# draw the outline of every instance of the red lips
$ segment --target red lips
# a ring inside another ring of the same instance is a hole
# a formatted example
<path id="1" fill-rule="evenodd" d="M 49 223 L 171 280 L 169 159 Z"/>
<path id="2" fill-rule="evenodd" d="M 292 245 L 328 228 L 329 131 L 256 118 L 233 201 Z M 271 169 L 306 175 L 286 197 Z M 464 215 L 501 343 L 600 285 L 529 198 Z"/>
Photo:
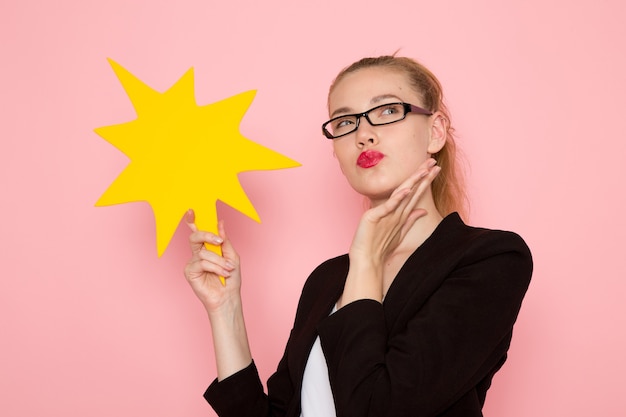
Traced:
<path id="1" fill-rule="evenodd" d="M 375 166 L 384 158 L 384 154 L 377 151 L 372 150 L 368 150 L 361 153 L 357 160 L 357 165 L 362 168 L 370 168 Z"/>

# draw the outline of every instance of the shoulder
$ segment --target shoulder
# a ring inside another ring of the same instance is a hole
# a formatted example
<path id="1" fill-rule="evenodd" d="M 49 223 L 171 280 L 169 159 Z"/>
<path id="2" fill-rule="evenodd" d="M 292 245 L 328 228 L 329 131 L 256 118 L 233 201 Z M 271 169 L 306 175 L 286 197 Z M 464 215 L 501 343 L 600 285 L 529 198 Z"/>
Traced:
<path id="1" fill-rule="evenodd" d="M 493 287 L 495 282 L 499 284 L 506 283 L 525 290 L 530 282 L 533 266 L 531 252 L 522 238 L 514 232 L 470 226 L 466 225 L 457 214 L 453 213 L 445 218 L 431 235 L 408 259 L 397 279 L 410 287 L 418 285 L 433 290 L 454 277 L 462 278 L 467 277 L 473 284 L 484 283 L 484 287 Z M 415 284 L 416 280 L 423 284 Z"/>
<path id="2" fill-rule="evenodd" d="M 328 315 L 342 292 L 349 267 L 349 262 L 348 255 L 345 254 L 340 256 L 326 260 L 315 268 L 308 277 L 303 287 L 300 297 L 296 314 L 296 324 L 301 320 L 309 320 L 312 316 L 323 315 Z"/>
<path id="3" fill-rule="evenodd" d="M 518 234 L 507 231 L 467 226 L 455 212 L 444 219 L 430 237 L 411 255 L 395 279 L 387 294 L 385 304 L 387 313 L 392 320 L 408 320 L 420 311 L 428 303 L 441 306 L 445 310 L 456 303 L 459 309 L 470 307 L 475 309 L 479 306 L 496 308 L 501 314 L 508 313 L 507 319 L 512 323 L 531 281 L 533 265 L 530 250 L 524 241 Z"/>
<path id="4" fill-rule="evenodd" d="M 339 256 L 329 259 L 323 262 L 314 269 L 309 276 L 306 281 L 303 288 L 303 293 L 310 291 L 321 291 L 336 287 L 340 281 L 342 287 L 349 268 L 349 259 L 347 253 Z"/>
<path id="5" fill-rule="evenodd" d="M 349 260 L 347 254 L 343 254 L 336 257 L 327 260 L 323 262 L 314 269 L 311 275 L 330 274 L 334 274 L 346 272 L 349 265 Z"/>
<path id="6" fill-rule="evenodd" d="M 518 288 L 521 294 L 525 293 L 530 283 L 533 269 L 533 262 L 531 252 L 528 246 L 521 236 L 514 232 L 466 226 L 467 244 L 461 251 L 462 256 L 458 265 L 466 270 L 473 270 L 478 278 L 489 279 L 490 284 L 501 289 L 501 285 L 506 285 L 512 288 Z"/>
<path id="7" fill-rule="evenodd" d="M 430 250 L 440 250 L 445 248 L 447 253 L 465 258 L 488 257 L 495 256 L 499 254 L 514 253 L 532 266 L 532 256 L 529 248 L 521 236 L 514 232 L 466 225 L 457 214 L 453 213 L 447 216 L 429 239 L 433 241 Z"/>

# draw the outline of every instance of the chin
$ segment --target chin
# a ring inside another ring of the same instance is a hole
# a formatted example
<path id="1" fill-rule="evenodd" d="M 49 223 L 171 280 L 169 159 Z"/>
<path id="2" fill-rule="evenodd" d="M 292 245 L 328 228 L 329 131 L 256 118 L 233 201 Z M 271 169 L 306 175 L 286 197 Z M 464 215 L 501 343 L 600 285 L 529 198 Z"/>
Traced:
<path id="1" fill-rule="evenodd" d="M 351 173 L 353 175 L 346 175 L 345 170 L 343 173 L 351 188 L 361 195 L 371 200 L 377 200 L 388 199 L 393 192 L 403 181 L 398 180 L 387 175 L 383 175 L 383 171 L 367 170 L 368 171 Z"/>
<path id="2" fill-rule="evenodd" d="M 362 189 L 352 188 L 356 189 L 354 190 L 366 198 L 373 202 L 382 200 L 386 200 L 390 197 L 392 193 L 395 188 L 382 190 L 378 188 L 379 189 L 372 189 L 372 187 L 365 187 Z"/>

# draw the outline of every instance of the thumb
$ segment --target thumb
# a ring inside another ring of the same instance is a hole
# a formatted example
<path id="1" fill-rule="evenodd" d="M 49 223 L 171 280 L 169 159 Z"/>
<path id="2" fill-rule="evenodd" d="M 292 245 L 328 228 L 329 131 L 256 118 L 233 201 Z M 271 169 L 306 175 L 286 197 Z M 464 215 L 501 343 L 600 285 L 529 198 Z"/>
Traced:
<path id="1" fill-rule="evenodd" d="M 224 221 L 220 220 L 218 223 L 218 232 L 220 236 L 223 240 L 222 249 L 222 256 L 228 260 L 238 262 L 238 255 L 233 246 L 227 235 L 225 230 Z"/>
<path id="2" fill-rule="evenodd" d="M 195 224 L 195 213 L 193 209 L 189 209 L 185 214 L 184 219 L 185 222 L 192 231 L 193 232 L 199 231 L 196 225 Z"/>

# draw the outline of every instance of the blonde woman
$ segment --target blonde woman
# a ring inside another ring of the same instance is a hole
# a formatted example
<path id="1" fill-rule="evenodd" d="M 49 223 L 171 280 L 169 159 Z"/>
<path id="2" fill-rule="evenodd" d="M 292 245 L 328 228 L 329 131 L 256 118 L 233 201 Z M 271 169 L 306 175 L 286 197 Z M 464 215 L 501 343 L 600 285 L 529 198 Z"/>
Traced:
<path id="1" fill-rule="evenodd" d="M 347 254 L 326 261 L 312 272 L 304 287 L 289 340 L 276 371 L 267 382 L 268 394 L 264 392 L 249 349 L 240 294 L 240 260 L 222 225 L 218 235 L 196 230 L 191 211 L 186 218 L 191 230 L 190 243 L 193 255 L 185 269 L 186 278 L 207 310 L 211 325 L 218 376 L 204 394 L 219 416 L 449 416 L 481 416 L 487 390 L 505 360 L 515 322 L 532 273 L 532 257 L 524 241 L 514 233 L 466 226 L 459 215 L 464 209 L 464 189 L 456 169 L 455 142 L 440 83 L 428 69 L 407 57 L 384 56 L 363 59 L 342 70 L 330 87 L 328 99 L 329 120 L 323 124 L 323 134 L 330 139 L 341 170 L 354 190 L 369 199 L 370 207 L 362 216 Z M 221 245 L 223 253 L 221 257 L 205 249 L 204 242 Z M 225 287 L 220 283 L 219 276 L 227 277 Z"/>

